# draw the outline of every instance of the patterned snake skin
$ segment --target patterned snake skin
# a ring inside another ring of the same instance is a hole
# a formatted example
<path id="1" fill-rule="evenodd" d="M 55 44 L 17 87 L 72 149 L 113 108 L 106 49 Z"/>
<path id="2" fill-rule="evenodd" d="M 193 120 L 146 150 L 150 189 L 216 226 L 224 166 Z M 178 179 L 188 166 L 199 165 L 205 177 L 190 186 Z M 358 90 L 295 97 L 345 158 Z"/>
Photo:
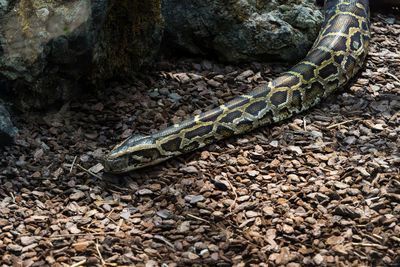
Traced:
<path id="1" fill-rule="evenodd" d="M 216 108 L 169 127 L 154 134 L 146 136 L 140 135 L 129 138 L 118 145 L 104 158 L 103 164 L 107 172 L 120 173 L 156 164 L 178 155 L 197 149 L 221 139 L 246 132 L 258 127 L 280 121 L 314 106 L 338 88 L 342 86 L 352 78 L 362 65 L 367 52 L 370 37 L 369 24 L 369 7 L 368 0 L 325 0 L 325 20 L 318 38 L 305 58 L 291 69 L 280 76 L 264 85 L 256 87 L 252 92 L 240 96 Z"/>

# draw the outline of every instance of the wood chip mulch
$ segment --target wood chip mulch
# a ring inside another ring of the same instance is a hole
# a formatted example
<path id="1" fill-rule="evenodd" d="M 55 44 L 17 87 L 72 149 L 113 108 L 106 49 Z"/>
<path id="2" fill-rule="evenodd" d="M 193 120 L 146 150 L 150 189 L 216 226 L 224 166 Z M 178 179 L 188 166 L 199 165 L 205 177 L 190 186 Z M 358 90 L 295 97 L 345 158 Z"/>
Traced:
<path id="1" fill-rule="evenodd" d="M 127 85 L 116 85 L 60 107 L 56 112 L 18 117 L 16 123 L 20 130 L 17 145 L 0 150 L 0 266 L 170 266 L 195 265 L 223 266 L 326 265 L 344 266 L 373 265 L 400 265 L 400 14 L 372 14 L 372 43 L 365 67 L 351 84 L 311 110 L 278 124 L 225 140 L 195 152 L 140 171 L 117 176 L 104 174 L 98 159 L 118 142 L 132 134 L 151 132 L 213 107 L 274 77 L 290 66 L 286 65 L 251 63 L 234 66 L 199 59 L 163 60 L 157 63 L 151 73 L 138 75 Z"/>

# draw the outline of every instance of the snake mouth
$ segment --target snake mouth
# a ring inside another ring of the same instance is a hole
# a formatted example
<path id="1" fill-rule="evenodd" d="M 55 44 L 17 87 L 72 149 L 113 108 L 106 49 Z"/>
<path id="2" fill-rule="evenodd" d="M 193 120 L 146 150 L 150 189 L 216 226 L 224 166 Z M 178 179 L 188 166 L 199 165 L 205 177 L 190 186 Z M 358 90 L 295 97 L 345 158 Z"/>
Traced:
<path id="1" fill-rule="evenodd" d="M 126 157 L 111 158 L 107 156 L 105 156 L 102 161 L 102 164 L 104 167 L 105 172 L 113 173 L 117 173 L 126 172 L 129 167 L 129 161 Z"/>

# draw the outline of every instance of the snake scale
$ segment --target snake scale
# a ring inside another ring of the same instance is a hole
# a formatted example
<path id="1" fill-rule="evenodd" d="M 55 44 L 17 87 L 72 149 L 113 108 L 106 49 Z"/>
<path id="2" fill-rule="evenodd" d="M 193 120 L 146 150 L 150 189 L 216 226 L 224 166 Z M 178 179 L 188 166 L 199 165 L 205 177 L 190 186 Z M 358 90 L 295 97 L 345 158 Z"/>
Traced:
<path id="1" fill-rule="evenodd" d="M 156 164 L 178 155 L 197 149 L 221 139 L 246 132 L 258 127 L 280 121 L 310 108 L 318 103 L 338 88 L 342 86 L 352 78 L 361 67 L 365 58 L 370 38 L 369 5 L 368 0 L 325 0 L 324 10 L 325 18 L 320 33 L 314 44 L 304 59 L 292 68 L 275 79 L 257 87 L 249 93 L 240 96 L 218 107 L 195 116 L 151 135 L 139 135 L 131 137 L 116 146 L 104 157 L 103 164 L 107 172 L 120 173 Z"/>

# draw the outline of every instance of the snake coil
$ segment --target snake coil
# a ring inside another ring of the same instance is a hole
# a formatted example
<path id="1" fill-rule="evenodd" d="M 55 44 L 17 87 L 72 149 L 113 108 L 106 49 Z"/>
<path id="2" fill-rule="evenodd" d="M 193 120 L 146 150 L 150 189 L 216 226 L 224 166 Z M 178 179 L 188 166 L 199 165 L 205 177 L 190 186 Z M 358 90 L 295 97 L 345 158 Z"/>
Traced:
<path id="1" fill-rule="evenodd" d="M 120 173 L 156 164 L 178 155 L 197 149 L 221 139 L 246 132 L 261 126 L 280 121 L 306 110 L 320 102 L 335 90 L 349 81 L 361 67 L 365 58 L 370 38 L 369 5 L 368 0 L 326 0 L 324 9 L 325 19 L 319 35 L 310 51 L 304 59 L 292 68 L 275 79 L 263 85 L 256 87 L 252 92 L 240 96 L 218 107 L 195 116 L 151 135 L 138 135 L 127 139 L 115 147 L 104 157 L 103 164 L 107 172 Z"/>

